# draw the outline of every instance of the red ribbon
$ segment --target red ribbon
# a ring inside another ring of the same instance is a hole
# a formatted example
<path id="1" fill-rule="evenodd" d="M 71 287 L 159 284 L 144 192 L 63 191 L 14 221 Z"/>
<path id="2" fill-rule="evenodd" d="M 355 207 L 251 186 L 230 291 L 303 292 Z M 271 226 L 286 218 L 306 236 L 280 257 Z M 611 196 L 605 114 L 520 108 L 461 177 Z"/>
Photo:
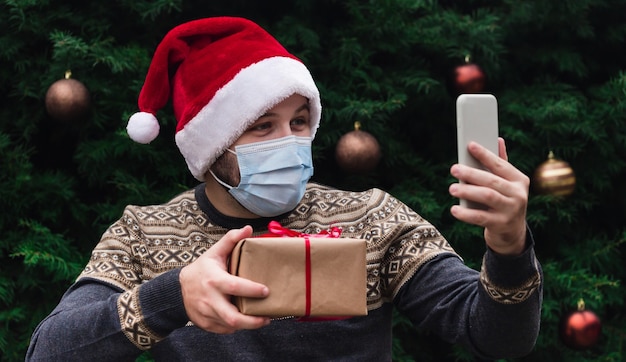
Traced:
<path id="1" fill-rule="evenodd" d="M 309 234 L 303 233 L 283 227 L 279 222 L 275 221 L 270 221 L 268 225 L 268 233 L 262 234 L 261 237 L 320 237 L 339 238 L 342 232 L 341 228 L 337 227 L 332 227 L 327 230 L 324 230 L 318 234 Z"/>
<path id="2" fill-rule="evenodd" d="M 298 320 L 303 321 L 325 321 L 346 319 L 350 317 L 310 317 L 311 307 L 311 287 L 312 283 L 310 244 L 310 237 L 318 237 L 339 238 L 342 231 L 340 227 L 332 227 L 317 234 L 310 234 L 302 233 L 283 227 L 278 221 L 270 221 L 268 225 L 268 233 L 262 234 L 261 237 L 300 237 L 304 238 L 305 244 L 305 282 L 306 288 L 305 315 Z"/>
<path id="3" fill-rule="evenodd" d="M 306 274 L 306 292 L 305 317 L 310 316 L 311 306 L 311 266 L 310 243 L 309 236 L 305 236 L 305 252 L 306 258 L 305 256 Z"/>

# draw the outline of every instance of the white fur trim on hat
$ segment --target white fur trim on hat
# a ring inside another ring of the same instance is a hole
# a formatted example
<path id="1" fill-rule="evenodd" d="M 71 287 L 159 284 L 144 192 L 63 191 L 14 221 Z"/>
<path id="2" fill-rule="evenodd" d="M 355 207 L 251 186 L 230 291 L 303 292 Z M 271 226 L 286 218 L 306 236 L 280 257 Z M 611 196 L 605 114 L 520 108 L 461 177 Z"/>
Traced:
<path id="1" fill-rule="evenodd" d="M 143 144 L 147 144 L 153 141 L 158 136 L 160 129 L 159 123 L 153 114 L 145 112 L 137 112 L 130 117 L 126 128 L 129 136 L 133 141 Z"/>
<path id="2" fill-rule="evenodd" d="M 319 92 L 307 68 L 300 62 L 291 58 L 278 56 L 264 59 L 241 70 L 234 78 L 218 91 L 210 101 L 175 136 L 176 143 L 187 163 L 189 170 L 196 179 L 203 181 L 204 175 L 216 159 L 243 134 L 245 130 L 269 109 L 295 93 L 308 98 L 310 107 L 311 136 L 314 137 L 320 121 L 321 113 L 321 106 Z"/>

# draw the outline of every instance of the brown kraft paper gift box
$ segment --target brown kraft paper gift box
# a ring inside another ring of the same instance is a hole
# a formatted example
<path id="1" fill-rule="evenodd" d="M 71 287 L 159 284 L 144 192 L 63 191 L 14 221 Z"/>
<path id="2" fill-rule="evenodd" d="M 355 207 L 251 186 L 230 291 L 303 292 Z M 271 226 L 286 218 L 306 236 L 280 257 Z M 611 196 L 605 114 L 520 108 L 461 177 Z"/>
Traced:
<path id="1" fill-rule="evenodd" d="M 264 237 L 243 239 L 236 246 L 231 256 L 229 273 L 267 285 L 270 292 L 267 298 L 234 297 L 234 303 L 243 314 L 275 317 L 296 316 L 329 316 L 354 316 L 367 315 L 366 294 L 366 242 L 360 239 L 305 236 L 303 237 Z M 309 258 L 307 264 L 307 238 L 309 242 Z M 307 315 L 307 304 L 310 310 Z"/>

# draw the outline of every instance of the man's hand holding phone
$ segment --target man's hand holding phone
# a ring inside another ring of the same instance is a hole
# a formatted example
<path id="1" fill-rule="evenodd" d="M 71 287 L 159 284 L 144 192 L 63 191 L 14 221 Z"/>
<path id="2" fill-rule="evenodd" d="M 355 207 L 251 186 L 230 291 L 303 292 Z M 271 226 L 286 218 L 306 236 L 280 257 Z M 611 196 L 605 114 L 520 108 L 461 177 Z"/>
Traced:
<path id="1" fill-rule="evenodd" d="M 485 227 L 485 240 L 488 246 L 498 253 L 510 255 L 520 254 L 525 249 L 526 231 L 526 212 L 530 179 L 508 162 L 504 139 L 497 137 L 497 103 L 492 95 L 476 95 L 461 95 L 457 101 L 457 124 L 461 123 L 458 127 L 458 141 L 459 163 L 452 166 L 451 174 L 460 181 L 450 186 L 450 194 L 462 200 L 459 205 L 451 207 L 452 215 L 461 221 Z"/>

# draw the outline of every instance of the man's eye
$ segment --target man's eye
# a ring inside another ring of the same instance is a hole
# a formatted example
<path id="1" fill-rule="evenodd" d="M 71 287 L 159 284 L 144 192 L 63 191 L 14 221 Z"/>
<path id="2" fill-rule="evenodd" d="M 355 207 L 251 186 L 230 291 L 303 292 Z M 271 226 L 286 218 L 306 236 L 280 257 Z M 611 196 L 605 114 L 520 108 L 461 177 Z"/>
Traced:
<path id="1" fill-rule="evenodd" d="M 304 126 L 309 124 L 308 120 L 304 118 L 296 118 L 291 121 L 291 125 L 294 126 Z"/>
<path id="2" fill-rule="evenodd" d="M 271 127 L 271 123 L 267 122 L 259 124 L 258 124 L 252 127 L 250 130 L 253 130 L 260 131 L 269 129 Z"/>

